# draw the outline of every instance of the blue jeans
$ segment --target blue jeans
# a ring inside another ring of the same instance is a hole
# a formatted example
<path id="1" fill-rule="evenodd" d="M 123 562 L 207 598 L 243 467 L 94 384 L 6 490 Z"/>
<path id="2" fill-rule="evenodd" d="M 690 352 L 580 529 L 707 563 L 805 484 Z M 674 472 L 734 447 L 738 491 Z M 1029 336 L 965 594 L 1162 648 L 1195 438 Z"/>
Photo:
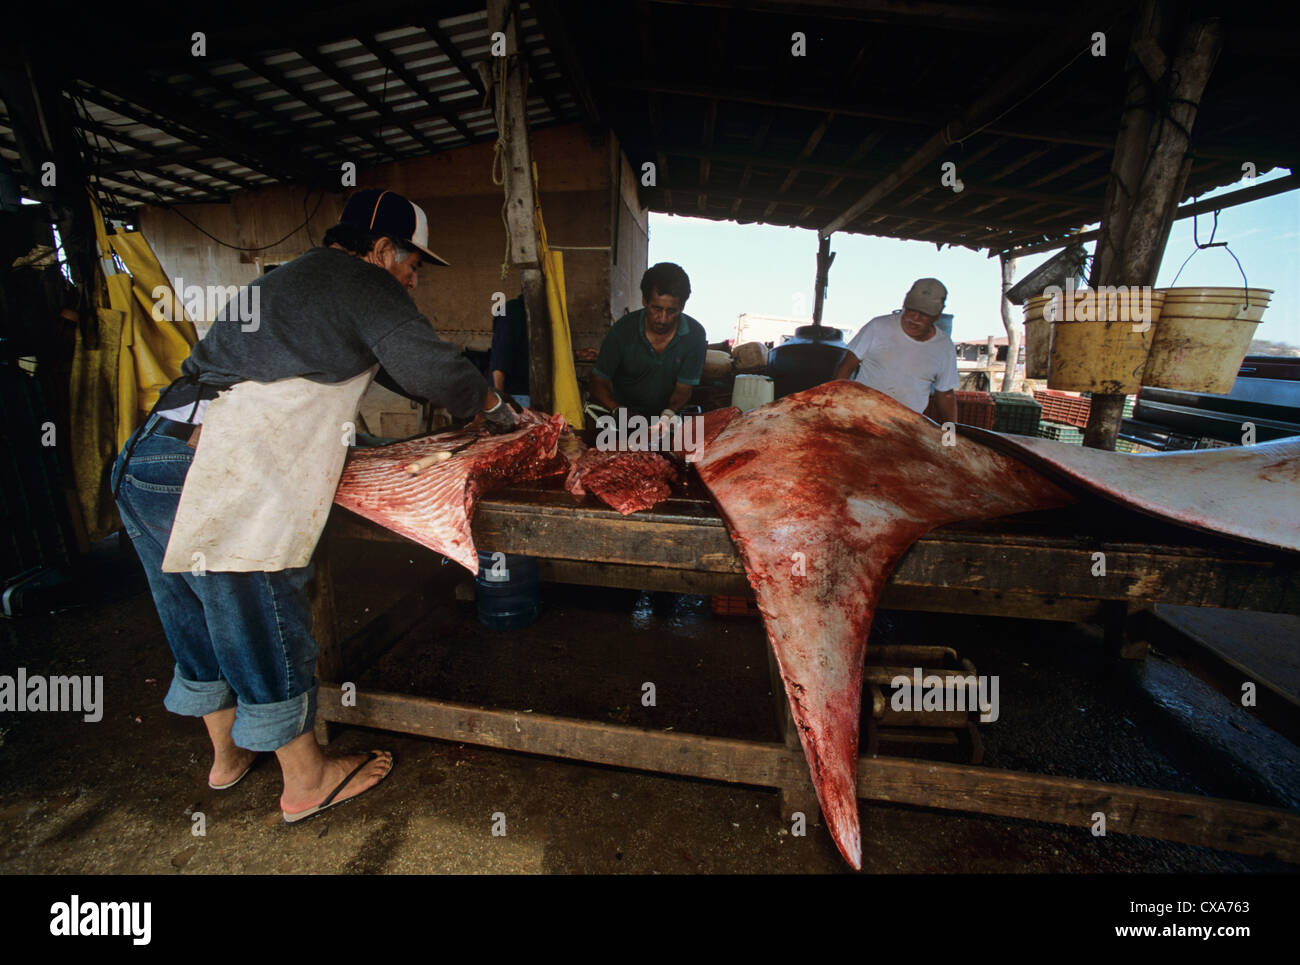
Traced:
<path id="1" fill-rule="evenodd" d="M 193 452 L 183 441 L 152 431 L 163 417 L 154 414 L 141 430 L 128 464 L 129 441 L 117 458 L 111 477 L 115 486 L 121 476 L 117 503 L 124 528 L 143 564 L 163 628 L 175 659 L 174 675 L 163 705 L 180 715 L 201 716 L 235 706 L 236 714 L 232 737 L 237 746 L 256 751 L 273 751 L 313 728 L 318 688 L 314 673 L 318 650 L 310 632 L 311 616 L 306 590 L 313 566 L 270 572 L 211 572 L 163 573 L 161 566 Z"/>

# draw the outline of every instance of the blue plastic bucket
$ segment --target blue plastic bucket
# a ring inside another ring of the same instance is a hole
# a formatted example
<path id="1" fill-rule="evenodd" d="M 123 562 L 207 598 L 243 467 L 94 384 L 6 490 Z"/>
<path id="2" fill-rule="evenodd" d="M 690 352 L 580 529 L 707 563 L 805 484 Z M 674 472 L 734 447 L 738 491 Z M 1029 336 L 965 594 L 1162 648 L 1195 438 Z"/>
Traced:
<path id="1" fill-rule="evenodd" d="M 527 556 L 488 552 L 479 552 L 479 572 L 475 579 L 479 622 L 490 629 L 499 630 L 521 629 L 534 623 L 540 617 L 540 586 L 536 559 Z"/>

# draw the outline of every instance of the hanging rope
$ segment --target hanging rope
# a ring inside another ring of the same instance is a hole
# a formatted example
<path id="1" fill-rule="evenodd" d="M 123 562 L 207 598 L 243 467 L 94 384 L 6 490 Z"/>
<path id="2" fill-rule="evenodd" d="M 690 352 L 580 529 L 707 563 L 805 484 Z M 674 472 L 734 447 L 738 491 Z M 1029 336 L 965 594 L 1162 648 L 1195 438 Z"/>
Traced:
<path id="1" fill-rule="evenodd" d="M 491 178 L 494 185 L 502 187 L 504 193 L 505 177 L 506 153 L 508 146 L 506 131 L 506 99 L 505 92 L 508 73 L 507 57 L 496 57 L 493 69 L 495 76 L 493 113 L 498 135 L 494 146 L 491 167 Z M 507 212 L 508 196 L 505 196 L 501 208 L 501 216 L 506 238 L 500 277 L 504 281 L 508 276 L 510 265 L 510 231 Z"/>

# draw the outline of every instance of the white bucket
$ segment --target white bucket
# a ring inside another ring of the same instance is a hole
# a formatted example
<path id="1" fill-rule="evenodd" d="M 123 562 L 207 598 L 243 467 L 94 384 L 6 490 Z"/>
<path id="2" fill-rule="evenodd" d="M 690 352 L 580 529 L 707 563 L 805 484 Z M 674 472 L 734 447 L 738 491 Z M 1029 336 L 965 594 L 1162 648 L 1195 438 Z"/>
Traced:
<path id="1" fill-rule="evenodd" d="M 743 411 L 748 411 L 774 400 L 774 387 L 773 380 L 768 376 L 748 374 L 736 375 L 731 403 Z"/>

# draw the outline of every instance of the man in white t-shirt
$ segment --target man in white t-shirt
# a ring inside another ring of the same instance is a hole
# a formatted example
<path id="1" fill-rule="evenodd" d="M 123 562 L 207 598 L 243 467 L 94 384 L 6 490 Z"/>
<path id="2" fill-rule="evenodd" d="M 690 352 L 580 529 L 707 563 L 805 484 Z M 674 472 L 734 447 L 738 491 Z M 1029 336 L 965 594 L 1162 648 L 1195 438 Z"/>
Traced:
<path id="1" fill-rule="evenodd" d="M 957 421 L 955 391 L 958 385 L 955 346 L 949 337 L 934 326 L 946 302 L 947 289 L 935 278 L 922 278 L 915 282 L 905 297 L 902 311 L 872 318 L 849 343 L 850 352 L 836 369 L 835 379 L 847 379 L 857 367 L 856 380 L 888 395 L 917 412 L 924 412 L 933 397 L 940 423 Z"/>

